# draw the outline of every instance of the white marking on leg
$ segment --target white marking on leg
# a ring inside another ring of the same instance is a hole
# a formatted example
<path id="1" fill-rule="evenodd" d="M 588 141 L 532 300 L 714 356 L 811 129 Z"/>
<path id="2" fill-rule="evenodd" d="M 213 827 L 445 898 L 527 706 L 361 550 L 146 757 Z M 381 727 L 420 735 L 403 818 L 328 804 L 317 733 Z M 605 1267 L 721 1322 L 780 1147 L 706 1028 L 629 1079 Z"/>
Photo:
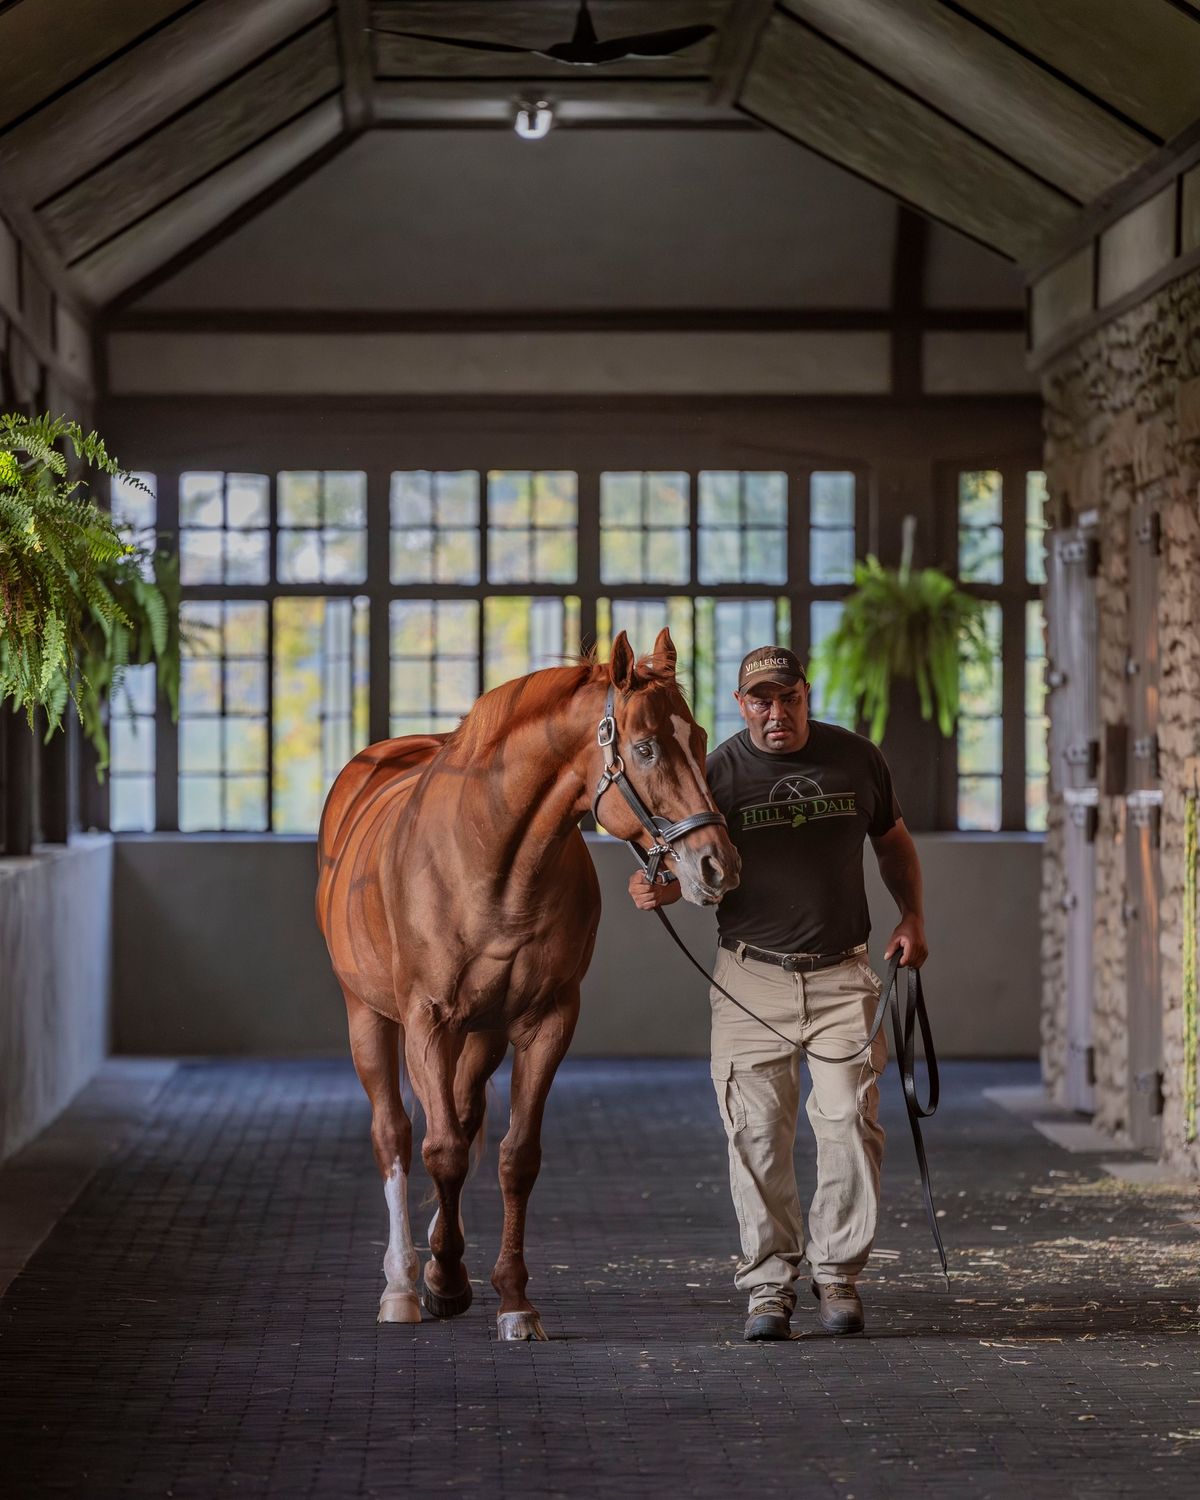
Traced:
<path id="1" fill-rule="evenodd" d="M 420 1322 L 420 1314 L 417 1287 L 420 1263 L 412 1241 L 407 1204 L 407 1179 L 397 1158 L 383 1187 L 389 1214 L 389 1240 L 383 1263 L 386 1287 L 380 1301 L 379 1321 L 387 1322 Z"/>

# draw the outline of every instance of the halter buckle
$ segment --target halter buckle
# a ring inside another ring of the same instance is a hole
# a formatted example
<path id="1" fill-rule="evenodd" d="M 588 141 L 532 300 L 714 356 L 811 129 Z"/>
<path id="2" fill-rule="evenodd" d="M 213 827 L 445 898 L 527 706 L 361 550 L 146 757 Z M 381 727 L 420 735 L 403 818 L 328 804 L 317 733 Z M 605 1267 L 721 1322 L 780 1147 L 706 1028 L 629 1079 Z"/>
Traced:
<path id="1" fill-rule="evenodd" d="M 612 715 L 607 715 L 599 721 L 597 732 L 597 742 L 600 747 L 607 748 L 614 743 L 616 736 L 615 720 Z"/>

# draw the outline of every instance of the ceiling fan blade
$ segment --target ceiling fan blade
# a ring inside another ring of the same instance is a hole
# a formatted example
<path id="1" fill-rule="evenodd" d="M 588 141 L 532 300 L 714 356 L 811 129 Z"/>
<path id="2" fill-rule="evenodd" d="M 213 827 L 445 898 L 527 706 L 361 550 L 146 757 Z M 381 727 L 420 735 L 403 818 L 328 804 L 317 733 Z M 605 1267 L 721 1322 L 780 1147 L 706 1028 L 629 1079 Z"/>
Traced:
<path id="1" fill-rule="evenodd" d="M 594 61 L 600 63 L 628 58 L 655 58 L 669 56 L 697 43 L 715 33 L 716 27 L 709 25 L 696 25 L 650 33 L 611 39 L 597 45 L 594 52 Z"/>
<path id="2" fill-rule="evenodd" d="M 455 38 L 430 34 L 384 28 L 371 28 L 379 34 L 383 34 L 427 41 L 441 45 L 471 50 L 488 52 L 529 55 L 533 49 L 507 44 L 460 38 Z"/>

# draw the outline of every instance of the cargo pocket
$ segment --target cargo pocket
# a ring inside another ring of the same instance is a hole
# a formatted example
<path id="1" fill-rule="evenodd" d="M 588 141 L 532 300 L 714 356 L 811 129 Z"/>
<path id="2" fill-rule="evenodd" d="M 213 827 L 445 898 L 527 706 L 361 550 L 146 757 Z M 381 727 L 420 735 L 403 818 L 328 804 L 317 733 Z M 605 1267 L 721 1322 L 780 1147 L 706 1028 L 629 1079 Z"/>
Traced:
<path id="1" fill-rule="evenodd" d="M 731 1137 L 741 1132 L 746 1126 L 746 1109 L 737 1081 L 733 1074 L 733 1066 L 730 1060 L 714 1060 L 711 1064 L 711 1074 L 721 1116 L 727 1132 Z"/>

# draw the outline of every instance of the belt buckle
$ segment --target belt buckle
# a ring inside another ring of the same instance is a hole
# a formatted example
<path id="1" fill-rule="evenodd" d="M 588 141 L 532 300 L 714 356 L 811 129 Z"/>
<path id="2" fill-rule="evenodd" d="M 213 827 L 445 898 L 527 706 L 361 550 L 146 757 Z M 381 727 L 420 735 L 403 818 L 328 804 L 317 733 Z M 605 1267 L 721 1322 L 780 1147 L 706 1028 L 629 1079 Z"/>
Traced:
<path id="1" fill-rule="evenodd" d="M 787 972 L 796 973 L 800 968 L 802 961 L 799 955 L 789 954 L 783 957 L 781 967 Z"/>

